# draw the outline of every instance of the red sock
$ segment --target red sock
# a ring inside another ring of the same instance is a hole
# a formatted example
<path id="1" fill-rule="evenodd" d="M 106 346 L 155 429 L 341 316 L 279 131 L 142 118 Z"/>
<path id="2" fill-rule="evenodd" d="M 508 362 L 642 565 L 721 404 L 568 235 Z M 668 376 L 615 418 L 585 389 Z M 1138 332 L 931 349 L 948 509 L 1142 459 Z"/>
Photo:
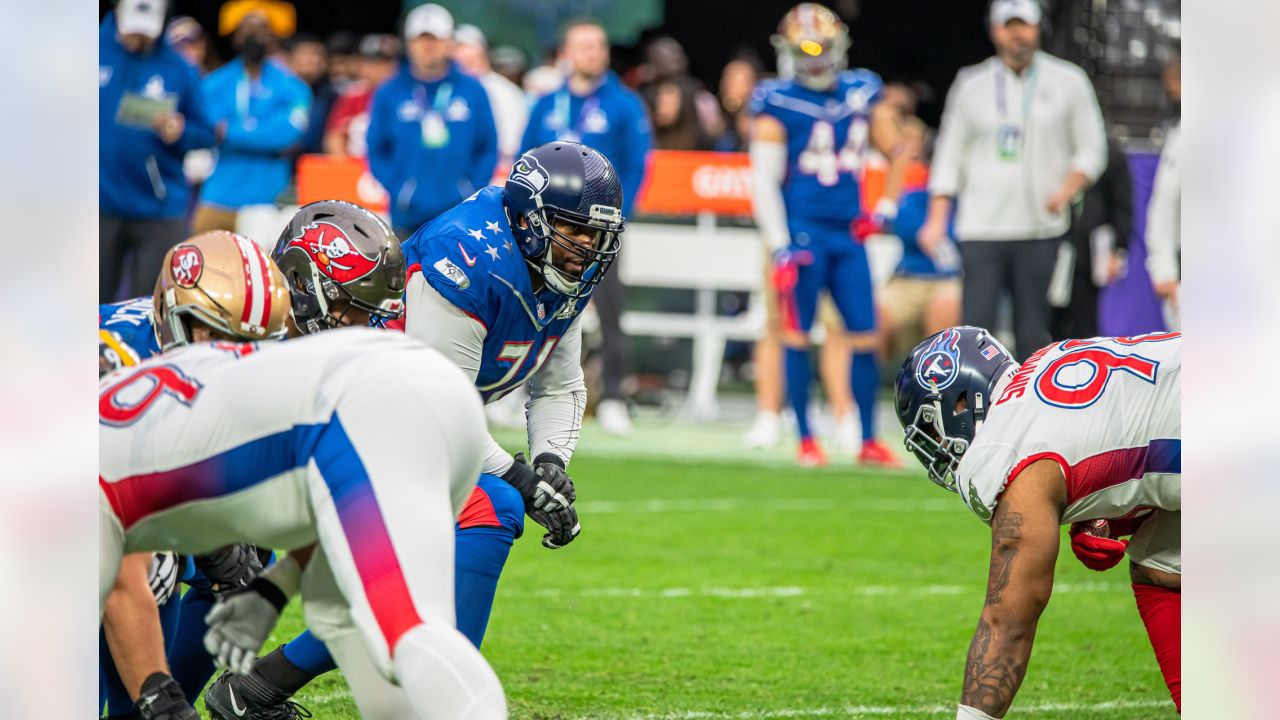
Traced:
<path id="1" fill-rule="evenodd" d="M 1181 674 L 1180 653 L 1181 647 L 1180 624 L 1180 592 L 1145 584 L 1132 584 L 1139 612 L 1146 628 L 1159 666 L 1179 713 L 1181 709 Z"/>

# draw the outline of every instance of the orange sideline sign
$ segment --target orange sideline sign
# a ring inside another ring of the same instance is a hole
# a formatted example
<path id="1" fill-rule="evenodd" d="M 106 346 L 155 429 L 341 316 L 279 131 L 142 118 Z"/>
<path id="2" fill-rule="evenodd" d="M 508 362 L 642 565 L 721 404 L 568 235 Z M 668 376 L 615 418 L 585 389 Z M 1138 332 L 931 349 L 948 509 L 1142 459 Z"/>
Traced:
<path id="1" fill-rule="evenodd" d="M 748 156 L 744 153 L 656 150 L 651 153 L 647 177 L 637 202 L 640 213 L 662 215 L 689 215 L 707 211 L 718 215 L 750 217 L 752 210 L 751 195 L 752 181 Z M 387 213 L 389 196 L 368 170 L 365 160 L 360 158 L 320 155 L 304 155 L 299 159 L 297 180 L 298 200 L 301 204 L 327 199 L 336 199 L 354 202 L 377 212 Z M 872 166 L 864 171 L 864 207 L 873 207 L 883 185 L 883 168 Z M 495 177 L 495 182 L 501 182 L 507 171 L 504 167 Z"/>

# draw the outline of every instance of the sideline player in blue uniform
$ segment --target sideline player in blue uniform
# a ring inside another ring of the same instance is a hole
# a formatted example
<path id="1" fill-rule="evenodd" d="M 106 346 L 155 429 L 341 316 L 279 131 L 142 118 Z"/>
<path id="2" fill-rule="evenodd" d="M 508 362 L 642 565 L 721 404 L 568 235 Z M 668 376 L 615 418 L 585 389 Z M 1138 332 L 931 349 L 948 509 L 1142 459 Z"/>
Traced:
<path id="1" fill-rule="evenodd" d="M 622 188 L 614 168 L 599 152 L 575 142 L 553 142 L 530 150 L 517 160 L 504 187 L 488 186 L 417 231 L 402 244 L 408 268 L 404 330 L 445 354 L 473 378 L 484 402 L 493 402 L 528 381 L 531 398 L 527 407 L 531 464 L 521 454 L 513 457 L 490 438 L 479 481 L 457 521 L 455 606 L 458 629 L 479 648 L 485 633 L 499 577 L 513 543 L 522 534 L 525 513 L 546 529 L 541 543 L 552 550 L 566 546 L 579 534 L 573 485 L 566 470 L 578 438 L 586 397 L 581 364 L 580 313 L 617 256 L 623 229 Z M 247 676 L 223 674 L 206 695 L 206 704 L 218 719 L 249 720 L 284 717 L 289 697 L 318 675 L 335 667 L 324 645 L 307 631 L 296 639 L 258 660 Z M 276 256 L 290 275 L 278 246 Z"/>
<path id="2" fill-rule="evenodd" d="M 880 101 L 882 84 L 878 75 L 864 69 L 845 70 L 849 44 L 847 27 L 827 7 L 805 2 L 786 13 L 773 40 L 782 79 L 765 81 L 754 90 L 749 110 L 753 114 L 750 148 L 753 169 L 755 214 L 765 242 L 775 253 L 775 282 L 781 306 L 787 398 L 795 414 L 800 436 L 799 462 L 807 466 L 825 464 L 825 455 L 812 433 L 807 412 L 811 380 L 808 335 L 815 314 L 819 292 L 826 288 L 843 318 L 853 352 L 851 367 L 852 394 L 859 407 L 863 439 L 858 461 L 879 466 L 898 466 L 895 456 L 875 435 L 875 404 L 880 374 L 872 281 L 863 239 L 893 220 L 905 159 L 898 149 L 897 111 Z M 862 212 L 858 179 L 869 142 L 892 161 L 884 197 L 871 214 Z"/>

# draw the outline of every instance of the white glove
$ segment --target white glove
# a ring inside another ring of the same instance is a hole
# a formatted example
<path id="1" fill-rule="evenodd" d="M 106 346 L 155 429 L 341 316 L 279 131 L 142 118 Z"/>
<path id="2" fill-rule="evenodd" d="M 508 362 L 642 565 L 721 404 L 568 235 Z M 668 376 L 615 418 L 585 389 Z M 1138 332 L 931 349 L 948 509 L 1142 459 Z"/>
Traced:
<path id="1" fill-rule="evenodd" d="M 288 599 L 274 586 L 259 577 L 244 590 L 222 596 L 205 617 L 208 628 L 204 638 L 205 650 L 214 657 L 219 665 L 239 674 L 248 674 L 256 657 L 278 620 L 281 610 Z"/>
<path id="2" fill-rule="evenodd" d="M 148 583 L 158 605 L 163 605 L 170 599 L 176 587 L 178 580 L 178 559 L 173 552 L 160 552 L 153 554 L 148 573 Z"/>

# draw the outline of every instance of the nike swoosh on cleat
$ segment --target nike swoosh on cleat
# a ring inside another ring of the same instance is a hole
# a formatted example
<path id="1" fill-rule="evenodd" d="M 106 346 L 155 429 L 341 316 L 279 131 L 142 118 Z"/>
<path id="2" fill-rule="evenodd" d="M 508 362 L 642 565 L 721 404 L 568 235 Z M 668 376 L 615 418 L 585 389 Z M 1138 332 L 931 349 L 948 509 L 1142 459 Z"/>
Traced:
<path id="1" fill-rule="evenodd" d="M 237 703 L 233 687 L 228 683 L 228 692 L 230 699 L 233 712 L 235 713 L 237 717 L 243 717 L 249 708 L 246 707 L 240 707 Z"/>

